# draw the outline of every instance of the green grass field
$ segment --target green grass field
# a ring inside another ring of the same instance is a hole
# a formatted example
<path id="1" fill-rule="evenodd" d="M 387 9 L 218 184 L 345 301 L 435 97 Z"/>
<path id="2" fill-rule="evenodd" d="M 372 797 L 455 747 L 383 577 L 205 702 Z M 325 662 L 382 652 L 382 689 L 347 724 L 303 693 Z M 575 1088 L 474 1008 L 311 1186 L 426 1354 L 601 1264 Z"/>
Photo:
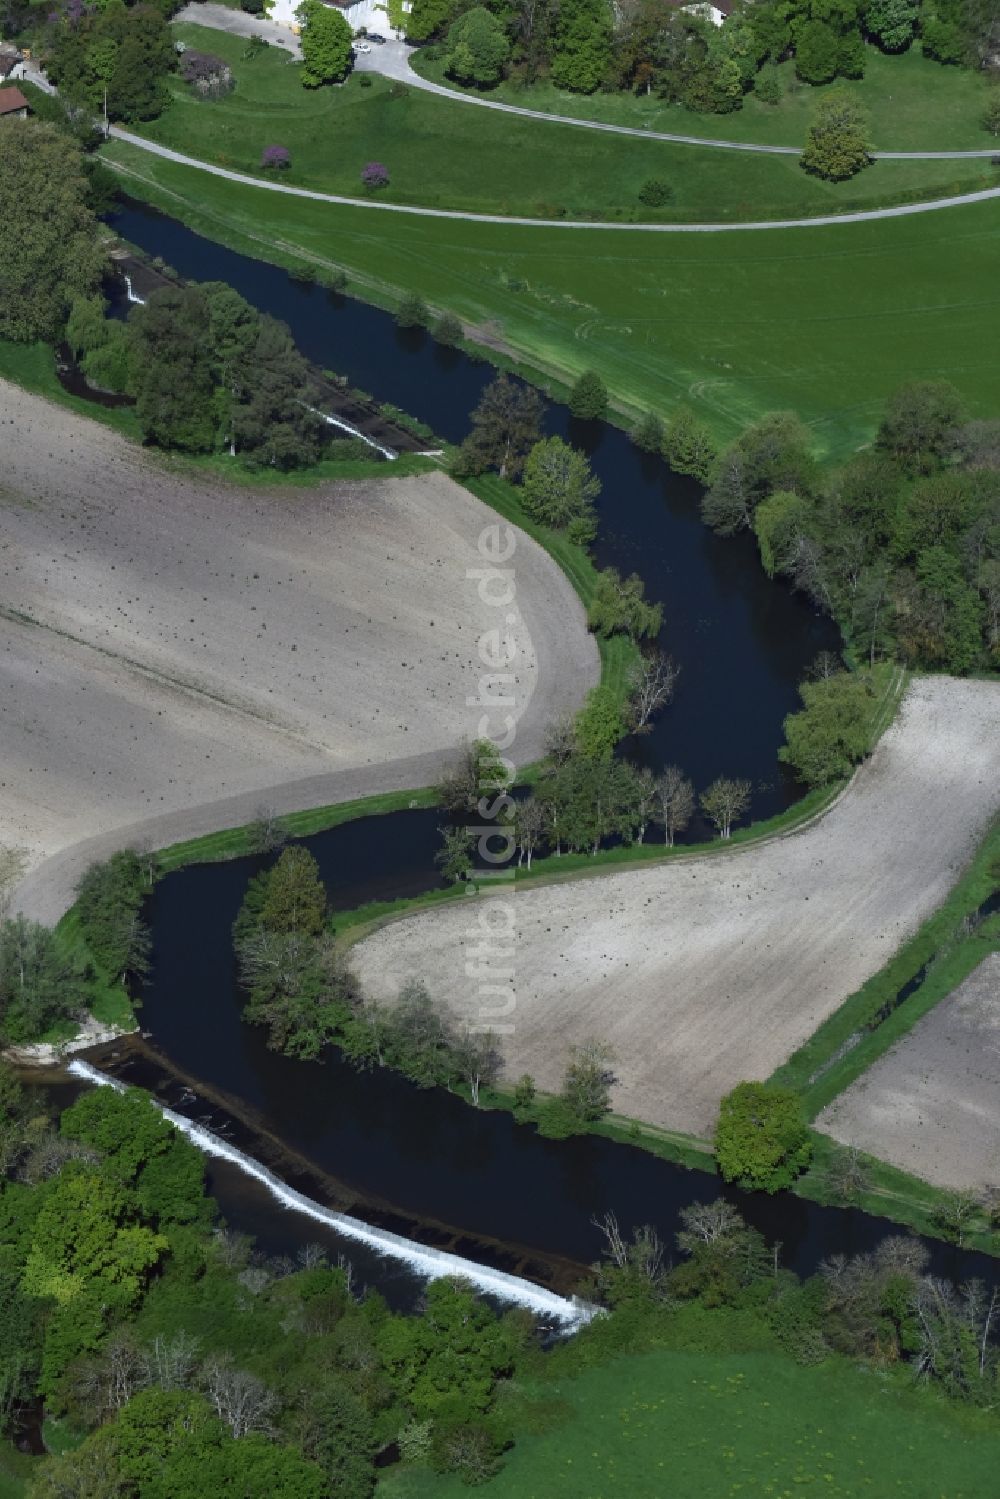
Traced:
<path id="1" fill-rule="evenodd" d="M 298 200 L 217 179 L 113 141 L 107 159 L 126 170 L 125 189 L 163 208 L 212 238 L 278 264 L 346 268 L 353 293 L 392 306 L 403 291 L 418 290 L 435 308 L 452 310 L 464 320 L 475 340 L 509 350 L 540 377 L 574 377 L 589 366 L 601 371 L 621 411 L 668 410 L 686 400 L 725 437 L 768 409 L 794 408 L 809 422 L 826 453 L 840 457 L 870 439 L 888 392 L 907 378 L 946 378 L 956 382 L 977 416 L 1000 412 L 1000 289 L 995 272 L 1000 241 L 1000 201 L 868 224 L 704 236 L 477 224 L 425 219 Z"/>
<path id="2" fill-rule="evenodd" d="M 832 1361 L 818 1368 L 801 1368 L 786 1356 L 770 1353 L 712 1354 L 663 1350 L 596 1367 L 575 1379 L 542 1385 L 552 1421 L 561 1412 L 565 1419 L 553 1430 L 520 1436 L 501 1474 L 482 1491 L 493 1499 L 740 1499 L 788 1499 L 822 1495 L 834 1499 L 898 1495 L 907 1499 L 983 1499 L 995 1493 L 1000 1431 L 985 1413 L 963 1411 L 891 1378 Z M 386 1499 L 456 1499 L 470 1491 L 457 1479 L 403 1468 L 386 1470 L 377 1492 Z"/>
<path id="3" fill-rule="evenodd" d="M 742 109 L 729 115 L 701 115 L 653 96 L 597 93 L 590 96 L 572 95 L 543 82 L 527 87 L 505 82 L 485 95 L 517 106 L 576 117 L 706 138 L 801 146 L 818 100 L 833 87 L 846 89 L 869 114 L 873 147 L 885 150 L 974 150 L 988 148 L 992 140 L 981 125 L 989 88 L 985 76 L 968 69 L 944 67 L 923 56 L 918 45 L 900 56 L 886 56 L 873 47 L 867 47 L 865 78 L 856 82 L 842 80 L 818 89 L 797 80 L 791 60 L 778 68 L 785 95 L 777 107 L 761 103 L 753 93 L 745 97 Z M 413 68 L 427 79 L 465 93 L 445 75 L 443 62 L 416 53 Z"/>
<path id="4" fill-rule="evenodd" d="M 172 102 L 160 119 L 140 128 L 142 133 L 190 156 L 260 176 L 261 150 L 278 142 L 291 151 L 291 167 L 282 180 L 312 189 L 363 197 L 359 173 L 370 159 L 386 163 L 392 183 L 379 197 L 389 201 L 479 212 L 550 217 L 691 221 L 790 217 L 870 207 L 998 185 L 1000 177 L 988 161 L 880 163 L 846 184 L 831 184 L 805 174 L 795 157 L 757 156 L 644 141 L 522 120 L 411 90 L 397 98 L 388 79 L 354 74 L 342 88 L 304 90 L 297 63 L 278 47 L 246 62 L 244 39 L 184 23 L 174 30 L 189 45 L 225 57 L 233 69 L 237 88 L 217 103 L 200 99 L 176 76 L 171 81 Z M 654 176 L 670 182 L 675 195 L 667 208 L 654 213 L 639 202 L 641 185 Z"/>

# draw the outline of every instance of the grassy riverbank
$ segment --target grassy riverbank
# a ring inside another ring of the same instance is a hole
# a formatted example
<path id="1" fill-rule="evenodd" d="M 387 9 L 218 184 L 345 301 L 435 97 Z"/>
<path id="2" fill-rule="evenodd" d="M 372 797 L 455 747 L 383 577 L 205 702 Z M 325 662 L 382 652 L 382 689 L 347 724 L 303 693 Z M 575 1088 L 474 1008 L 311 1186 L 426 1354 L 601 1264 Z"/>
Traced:
<path id="1" fill-rule="evenodd" d="M 941 65 L 923 56 L 918 43 L 902 55 L 885 55 L 872 45 L 865 48 L 865 77 L 857 81 L 839 79 L 832 85 L 817 88 L 797 80 L 793 59 L 777 67 L 782 96 L 778 105 L 764 104 L 752 93 L 745 96 L 741 110 L 725 115 L 697 113 L 652 95 L 617 93 L 573 94 L 557 89 L 547 79 L 528 86 L 508 81 L 480 94 L 475 88 L 463 88 L 445 75 L 444 62 L 423 50 L 411 57 L 411 66 L 424 78 L 455 90 L 538 111 L 673 134 L 769 145 L 802 146 L 817 103 L 833 89 L 846 90 L 869 116 L 871 143 L 878 150 L 984 150 L 992 143 L 981 123 L 990 89 L 986 76 L 973 70 Z"/>
<path id="2" fill-rule="evenodd" d="M 189 46 L 224 57 L 236 81 L 233 91 L 216 102 L 197 97 L 177 75 L 168 80 L 171 102 L 160 118 L 138 127 L 140 133 L 188 156 L 266 179 L 260 164 L 263 147 L 275 141 L 289 149 L 292 164 L 281 180 L 304 188 L 363 198 L 360 176 L 365 163 L 376 158 L 388 167 L 390 179 L 379 200 L 472 212 L 641 222 L 781 218 L 861 209 L 993 186 L 996 174 L 987 161 L 884 161 L 845 184 L 835 184 L 803 172 L 797 158 L 716 151 L 535 122 L 426 93 L 369 73 L 353 74 L 337 89 L 303 90 L 299 68 L 283 49 L 272 48 L 248 61 L 245 39 L 198 26 L 177 24 L 174 33 Z M 652 178 L 666 180 L 673 190 L 670 204 L 652 211 L 639 200 L 643 184 Z"/>
<path id="3" fill-rule="evenodd" d="M 697 236 L 483 224 L 400 216 L 294 199 L 209 176 L 114 141 L 105 150 L 128 192 L 178 217 L 198 232 L 277 265 L 348 271 L 352 293 L 391 308 L 409 290 L 462 319 L 471 341 L 520 361 L 528 378 L 570 380 L 589 367 L 605 377 L 615 409 L 627 417 L 650 409 L 668 412 L 681 401 L 689 403 L 724 440 L 765 411 L 793 407 L 811 425 L 817 445 L 827 457 L 842 458 L 870 439 L 888 394 L 907 378 L 949 378 L 962 390 L 974 415 L 987 416 L 1000 409 L 1000 368 L 988 352 L 1000 338 L 1000 302 L 995 295 L 995 264 L 1000 242 L 1000 204 L 988 203 L 884 222 L 794 230 Z M 908 269 L 904 293 L 899 266 Z"/>

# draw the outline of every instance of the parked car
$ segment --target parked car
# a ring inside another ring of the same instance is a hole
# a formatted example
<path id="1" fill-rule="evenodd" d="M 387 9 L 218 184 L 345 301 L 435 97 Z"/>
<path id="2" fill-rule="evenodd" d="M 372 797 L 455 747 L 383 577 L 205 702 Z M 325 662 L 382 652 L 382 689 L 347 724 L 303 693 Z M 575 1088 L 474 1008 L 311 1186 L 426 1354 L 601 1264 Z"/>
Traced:
<path id="1" fill-rule="evenodd" d="M 360 39 L 353 42 L 353 49 L 356 53 L 365 54 L 370 54 L 371 50 L 367 40 Z"/>
<path id="2" fill-rule="evenodd" d="M 385 44 L 387 39 L 383 35 L 375 33 L 368 33 L 367 41 L 377 44 Z"/>

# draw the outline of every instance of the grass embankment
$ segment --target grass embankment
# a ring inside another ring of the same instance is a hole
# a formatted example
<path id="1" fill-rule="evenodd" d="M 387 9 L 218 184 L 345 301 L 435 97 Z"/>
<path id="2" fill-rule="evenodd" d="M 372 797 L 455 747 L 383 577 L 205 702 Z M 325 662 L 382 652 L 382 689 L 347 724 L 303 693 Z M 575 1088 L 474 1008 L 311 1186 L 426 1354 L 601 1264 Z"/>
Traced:
<path id="1" fill-rule="evenodd" d="M 667 133 L 771 145 L 802 146 L 818 102 L 833 89 L 846 90 L 867 113 L 871 124 L 869 139 L 876 150 L 981 150 L 990 148 L 991 138 L 981 124 L 989 95 L 986 75 L 969 69 L 945 67 L 923 56 L 919 43 L 902 55 L 888 56 L 870 46 L 865 48 L 865 77 L 858 81 L 839 80 L 819 89 L 796 79 L 794 61 L 785 62 L 777 69 L 784 95 L 778 105 L 763 104 L 753 93 L 746 96 L 741 109 L 728 115 L 699 114 L 651 95 L 613 94 L 574 95 L 556 88 L 548 81 L 526 86 L 508 82 L 488 91 L 462 88 L 445 75 L 444 62 L 418 51 L 411 59 L 411 67 L 423 77 L 461 93 L 477 95 L 528 109 Z"/>
<path id="2" fill-rule="evenodd" d="M 988 160 L 882 162 L 846 183 L 832 184 L 804 172 L 795 156 L 749 155 L 585 131 L 569 125 L 546 125 L 440 97 L 368 73 L 351 75 L 341 88 L 305 91 L 297 62 L 275 47 L 249 61 L 244 39 L 182 23 L 175 34 L 190 46 L 225 58 L 237 83 L 228 96 L 215 102 L 199 98 L 177 75 L 170 79 L 171 103 L 158 119 L 141 126 L 137 132 L 196 159 L 268 179 L 260 164 L 263 147 L 278 142 L 291 152 L 291 166 L 281 180 L 313 190 L 364 198 L 360 171 L 373 158 L 387 165 L 391 183 L 378 194 L 385 201 L 480 213 L 640 222 L 765 219 L 834 213 L 942 196 L 996 185 L 997 173 Z M 639 200 L 640 189 L 651 177 L 668 181 L 674 194 L 666 207 L 652 211 Z"/>
<path id="3" fill-rule="evenodd" d="M 557 1352 L 533 1385 L 516 1384 L 507 1397 L 517 1416 L 517 1444 L 488 1488 L 491 1499 L 599 1499 L 628 1494 L 636 1499 L 691 1499 L 727 1495 L 822 1495 L 837 1499 L 905 1492 L 908 1499 L 975 1499 L 992 1491 L 1000 1452 L 1000 1433 L 991 1414 L 950 1403 L 929 1388 L 915 1386 L 908 1370 L 877 1374 L 836 1358 L 814 1368 L 801 1368 L 790 1356 L 760 1346 L 767 1336 L 744 1316 L 685 1307 L 673 1317 L 678 1326 L 670 1341 L 681 1344 L 608 1361 L 569 1377 L 565 1368 L 583 1360 Z M 377 1493 L 385 1499 L 455 1499 L 468 1491 L 456 1477 L 392 1467 L 381 1474 Z"/>
<path id="4" fill-rule="evenodd" d="M 1000 307 L 994 270 L 1000 245 L 1000 204 L 988 203 L 873 224 L 697 236 L 468 223 L 395 215 L 301 200 L 218 179 L 114 141 L 106 149 L 108 162 L 123 170 L 123 188 L 241 252 L 285 266 L 348 271 L 351 293 L 393 307 L 405 291 L 416 290 L 436 309 L 455 312 L 478 344 L 499 347 L 522 361 L 529 378 L 570 380 L 589 367 L 603 374 L 617 410 L 627 415 L 689 403 L 726 440 L 766 410 L 793 408 L 809 423 L 825 456 L 843 458 L 872 436 L 888 394 L 907 378 L 948 378 L 963 392 L 974 416 L 994 415 L 1000 407 L 1000 365 L 989 352 L 1000 342 Z"/>

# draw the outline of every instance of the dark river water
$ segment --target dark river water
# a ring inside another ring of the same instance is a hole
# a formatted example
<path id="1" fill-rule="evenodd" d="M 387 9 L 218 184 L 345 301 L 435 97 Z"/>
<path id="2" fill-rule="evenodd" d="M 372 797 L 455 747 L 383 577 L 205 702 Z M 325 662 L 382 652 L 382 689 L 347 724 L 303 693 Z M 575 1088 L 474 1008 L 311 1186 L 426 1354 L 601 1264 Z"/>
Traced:
<path id="1" fill-rule="evenodd" d="M 651 1222 L 670 1242 L 683 1205 L 720 1194 L 717 1178 L 662 1162 L 641 1150 L 589 1136 L 550 1142 L 505 1114 L 477 1111 L 441 1090 L 421 1091 L 389 1071 L 358 1072 L 332 1054 L 320 1065 L 289 1060 L 267 1050 L 262 1031 L 243 1025 L 229 930 L 258 859 L 181 870 L 161 880 L 152 897 L 153 972 L 139 1017 L 159 1057 L 231 1104 L 243 1120 L 241 1146 L 251 1154 L 276 1141 L 337 1183 L 339 1198 L 388 1207 L 403 1222 L 435 1224 L 482 1244 L 506 1245 L 580 1266 L 594 1260 L 602 1244 L 592 1218 L 613 1210 L 625 1228 Z M 754 816 L 766 817 L 788 805 L 798 793 L 776 763 L 784 716 L 796 706 L 796 687 L 818 650 L 836 648 L 836 629 L 786 588 L 766 581 L 749 536 L 721 542 L 698 519 L 699 487 L 639 452 L 611 425 L 574 423 L 562 407 L 550 406 L 547 427 L 587 450 L 602 484 L 597 561 L 643 576 L 648 596 L 665 605 L 661 644 L 683 668 L 676 700 L 638 749 L 649 764 L 679 763 L 701 787 L 722 772 L 746 777 L 755 784 Z M 398 330 L 389 314 L 292 279 L 286 272 L 238 255 L 139 205 L 126 205 L 110 221 L 124 237 L 191 279 L 227 281 L 258 307 L 287 322 L 306 356 L 426 422 L 448 440 L 459 440 L 492 369 L 457 351 L 438 348 L 425 333 Z M 306 841 L 318 858 L 334 910 L 421 891 L 436 883 L 432 865 L 441 813 L 415 810 L 346 824 Z M 746 1197 L 726 1189 L 750 1221 L 782 1246 L 782 1262 L 806 1274 L 831 1253 L 867 1250 L 893 1229 L 858 1211 L 819 1207 L 787 1195 Z M 211 1173 L 225 1210 L 275 1252 L 319 1236 L 229 1169 L 212 1163 Z M 992 1261 L 931 1243 L 934 1266 L 940 1274 L 991 1274 Z"/>

